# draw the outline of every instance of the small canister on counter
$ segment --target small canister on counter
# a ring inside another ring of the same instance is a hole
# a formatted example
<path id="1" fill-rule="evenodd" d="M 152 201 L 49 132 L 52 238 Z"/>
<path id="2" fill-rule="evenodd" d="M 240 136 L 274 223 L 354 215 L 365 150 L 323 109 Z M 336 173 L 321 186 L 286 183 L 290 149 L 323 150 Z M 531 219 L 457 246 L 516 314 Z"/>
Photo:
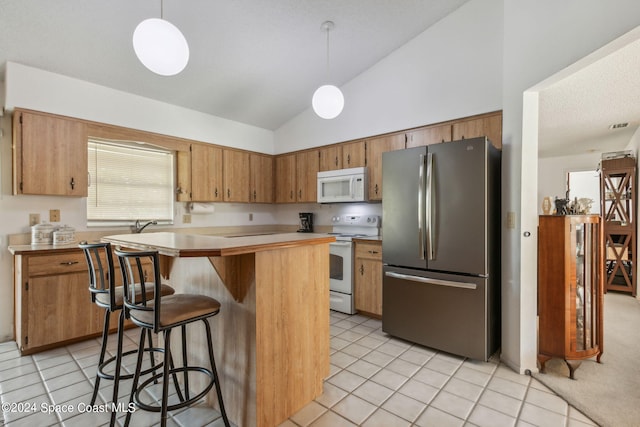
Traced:
<path id="1" fill-rule="evenodd" d="M 63 225 L 57 229 L 53 232 L 53 244 L 56 245 L 67 244 L 75 242 L 75 229 L 67 225 Z"/>
<path id="2" fill-rule="evenodd" d="M 53 225 L 46 223 L 40 223 L 42 224 L 37 224 L 31 227 L 32 231 L 32 235 L 31 244 L 53 244 L 53 233 L 55 229 Z"/>

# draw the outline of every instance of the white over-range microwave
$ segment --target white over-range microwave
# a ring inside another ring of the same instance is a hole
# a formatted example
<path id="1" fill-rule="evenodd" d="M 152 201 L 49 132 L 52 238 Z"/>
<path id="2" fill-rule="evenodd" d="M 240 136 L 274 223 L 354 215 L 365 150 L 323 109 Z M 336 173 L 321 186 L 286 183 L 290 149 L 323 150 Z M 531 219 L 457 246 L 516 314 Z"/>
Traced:
<path id="1" fill-rule="evenodd" d="M 329 171 L 318 172 L 317 177 L 317 191 L 318 203 L 362 202 L 368 199 L 368 176 L 366 167 L 359 167 Z"/>

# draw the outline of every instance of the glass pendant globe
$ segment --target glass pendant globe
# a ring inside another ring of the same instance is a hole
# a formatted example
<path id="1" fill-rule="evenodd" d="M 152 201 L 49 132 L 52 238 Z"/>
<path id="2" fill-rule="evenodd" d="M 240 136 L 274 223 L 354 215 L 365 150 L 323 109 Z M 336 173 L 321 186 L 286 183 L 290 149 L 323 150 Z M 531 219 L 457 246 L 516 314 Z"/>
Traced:
<path id="1" fill-rule="evenodd" d="M 312 105 L 313 109 L 318 116 L 324 119 L 332 119 L 338 116 L 344 108 L 344 97 L 340 89 L 332 85 L 322 85 L 314 93 L 312 100 Z"/>
<path id="2" fill-rule="evenodd" d="M 133 45 L 135 53 L 142 64 L 154 73 L 165 76 L 171 76 L 180 73 L 187 65 L 189 58 L 189 48 L 185 38 L 178 28 L 166 20 L 155 18 L 143 20 L 136 28 L 133 35 Z"/>

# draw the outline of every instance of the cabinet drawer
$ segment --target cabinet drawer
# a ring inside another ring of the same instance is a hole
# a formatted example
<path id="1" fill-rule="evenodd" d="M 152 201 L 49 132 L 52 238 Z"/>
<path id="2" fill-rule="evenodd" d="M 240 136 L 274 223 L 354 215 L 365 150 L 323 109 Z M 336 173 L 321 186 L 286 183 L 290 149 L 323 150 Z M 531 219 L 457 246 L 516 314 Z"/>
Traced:
<path id="1" fill-rule="evenodd" d="M 377 242 L 365 243 L 357 242 L 355 246 L 355 258 L 364 258 L 378 260 L 382 260 L 382 247 L 381 242 Z"/>
<path id="2" fill-rule="evenodd" d="M 79 249 L 78 252 L 60 254 L 29 256 L 28 263 L 28 273 L 30 277 L 35 276 L 71 273 L 87 271 L 87 264 L 83 253 Z"/>

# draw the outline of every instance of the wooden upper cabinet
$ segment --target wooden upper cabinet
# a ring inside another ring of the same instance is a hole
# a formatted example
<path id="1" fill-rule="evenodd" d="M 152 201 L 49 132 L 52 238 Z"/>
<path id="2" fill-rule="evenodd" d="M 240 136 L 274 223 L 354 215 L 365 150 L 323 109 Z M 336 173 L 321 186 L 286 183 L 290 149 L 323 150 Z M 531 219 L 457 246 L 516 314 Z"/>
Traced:
<path id="1" fill-rule="evenodd" d="M 193 144 L 191 147 L 191 183 L 192 201 L 203 202 L 219 202 L 224 200 L 223 196 L 224 192 L 223 179 L 223 150 L 219 147 L 207 144 Z"/>
<path id="2" fill-rule="evenodd" d="M 276 203 L 292 203 L 297 201 L 296 188 L 296 154 L 278 155 L 275 160 L 275 199 Z"/>
<path id="3" fill-rule="evenodd" d="M 342 145 L 334 145 L 326 147 L 320 149 L 320 171 L 325 171 L 342 169 Z"/>
<path id="4" fill-rule="evenodd" d="M 297 202 L 317 202 L 317 173 L 319 170 L 319 150 L 312 150 L 299 153 L 296 154 L 296 170 Z"/>
<path id="5" fill-rule="evenodd" d="M 13 117 L 13 194 L 54 195 L 86 197 L 88 193 L 88 169 L 87 128 L 84 122 L 44 113 L 16 110 Z"/>
<path id="6" fill-rule="evenodd" d="M 454 123 L 452 131 L 453 135 L 453 140 L 467 139 L 486 135 L 495 147 L 501 149 L 502 145 L 502 113 L 496 113 L 474 119 L 461 121 Z"/>
<path id="7" fill-rule="evenodd" d="M 249 158 L 250 168 L 250 201 L 256 203 L 273 203 L 274 199 L 274 161 L 272 156 L 253 153 L 251 153 Z"/>
<path id="8" fill-rule="evenodd" d="M 364 140 L 358 141 L 341 144 L 342 148 L 342 168 L 347 168 L 362 167 L 366 166 L 366 153 L 365 142 Z"/>
<path id="9" fill-rule="evenodd" d="M 250 178 L 249 157 L 249 153 L 240 151 L 223 149 L 223 167 L 225 191 L 224 194 L 224 201 L 231 202 L 249 202 L 249 184 Z"/>
<path id="10" fill-rule="evenodd" d="M 375 201 L 382 200 L 382 153 L 389 151 L 400 150 L 405 148 L 405 133 L 390 135 L 383 137 L 368 140 L 366 146 L 369 183 L 369 201 Z"/>
<path id="11" fill-rule="evenodd" d="M 176 201 L 183 202 L 187 202 L 192 200 L 191 180 L 191 150 L 187 151 L 176 151 Z"/>
<path id="12" fill-rule="evenodd" d="M 419 146 L 424 146 L 439 143 L 452 141 L 452 124 L 445 124 L 447 125 L 430 126 L 414 130 L 406 133 L 406 148 L 411 148 Z"/>

